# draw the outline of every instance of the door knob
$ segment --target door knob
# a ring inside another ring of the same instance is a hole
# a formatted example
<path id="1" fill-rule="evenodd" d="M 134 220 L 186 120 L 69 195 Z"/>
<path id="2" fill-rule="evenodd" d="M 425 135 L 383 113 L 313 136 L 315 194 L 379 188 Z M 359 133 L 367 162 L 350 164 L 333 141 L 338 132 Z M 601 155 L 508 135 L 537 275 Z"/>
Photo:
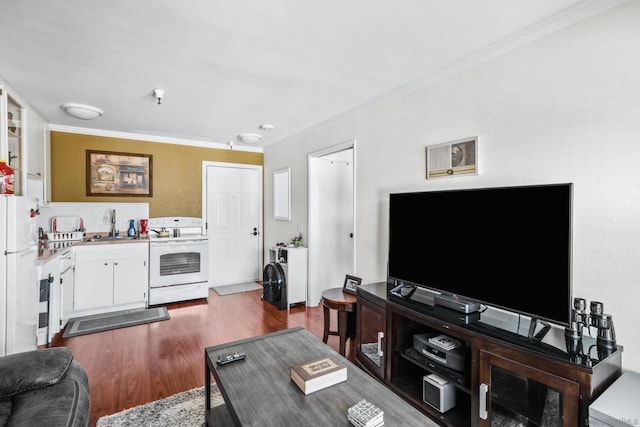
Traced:
<path id="1" fill-rule="evenodd" d="M 251 234 L 255 236 L 258 235 L 257 227 L 256 229 L 254 226 L 253 231 Z"/>

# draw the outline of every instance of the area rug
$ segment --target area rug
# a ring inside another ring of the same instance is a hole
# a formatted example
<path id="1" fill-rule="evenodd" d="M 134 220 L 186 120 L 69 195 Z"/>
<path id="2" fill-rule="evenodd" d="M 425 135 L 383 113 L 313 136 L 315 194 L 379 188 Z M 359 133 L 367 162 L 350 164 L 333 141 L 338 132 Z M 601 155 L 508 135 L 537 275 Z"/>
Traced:
<path id="1" fill-rule="evenodd" d="M 200 427 L 205 425 L 205 387 L 199 387 L 159 400 L 135 407 L 110 415 L 99 418 L 95 427 L 151 426 L 156 427 L 174 427 L 179 426 Z M 211 406 L 217 406 L 225 403 L 216 385 L 212 384 L 211 393 Z"/>
<path id="2" fill-rule="evenodd" d="M 148 309 L 143 309 L 127 310 L 95 315 L 73 318 L 69 319 L 62 337 L 67 338 L 126 327 L 166 320 L 170 318 L 166 307 L 162 306 Z"/>
<path id="3" fill-rule="evenodd" d="M 246 282 L 248 283 L 243 283 L 227 285 L 218 286 L 213 288 L 216 293 L 221 296 L 244 292 L 249 291 L 254 291 L 263 288 L 255 282 Z"/>

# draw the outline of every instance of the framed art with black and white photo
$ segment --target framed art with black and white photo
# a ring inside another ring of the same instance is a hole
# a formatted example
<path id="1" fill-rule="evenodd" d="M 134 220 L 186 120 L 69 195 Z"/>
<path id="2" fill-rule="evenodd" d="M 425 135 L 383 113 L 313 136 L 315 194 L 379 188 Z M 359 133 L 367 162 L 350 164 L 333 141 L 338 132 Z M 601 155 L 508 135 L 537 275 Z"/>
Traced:
<path id="1" fill-rule="evenodd" d="M 357 294 L 357 287 L 360 286 L 362 279 L 354 276 L 348 275 L 346 275 L 343 287 L 343 292 L 344 292 L 355 295 Z"/>
<path id="2" fill-rule="evenodd" d="M 463 139 L 426 147 L 426 179 L 478 174 L 478 168 L 477 164 L 478 154 L 478 137 L 469 137 Z"/>

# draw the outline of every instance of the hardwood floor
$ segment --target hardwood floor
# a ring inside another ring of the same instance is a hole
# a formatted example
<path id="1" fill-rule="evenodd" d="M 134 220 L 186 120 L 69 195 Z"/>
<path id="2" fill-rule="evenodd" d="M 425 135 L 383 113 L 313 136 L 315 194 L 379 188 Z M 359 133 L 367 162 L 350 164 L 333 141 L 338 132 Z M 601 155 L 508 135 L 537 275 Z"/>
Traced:
<path id="1" fill-rule="evenodd" d="M 91 427 L 103 416 L 204 385 L 204 348 L 210 346 L 297 326 L 303 326 L 321 339 L 323 334 L 323 315 L 322 304 L 316 307 L 294 306 L 289 310 L 278 310 L 272 305 L 261 300 L 262 290 L 258 290 L 223 296 L 210 289 L 208 301 L 202 300 L 167 305 L 170 316 L 169 320 L 65 339 L 57 339 L 54 346 L 67 346 L 73 351 L 74 357 L 88 372 L 91 400 Z M 338 351 L 338 336 L 329 336 L 328 345 Z M 349 340 L 346 353 L 347 358 L 353 362 L 353 349 Z M 336 328 L 337 319 L 332 315 L 331 328 Z"/>

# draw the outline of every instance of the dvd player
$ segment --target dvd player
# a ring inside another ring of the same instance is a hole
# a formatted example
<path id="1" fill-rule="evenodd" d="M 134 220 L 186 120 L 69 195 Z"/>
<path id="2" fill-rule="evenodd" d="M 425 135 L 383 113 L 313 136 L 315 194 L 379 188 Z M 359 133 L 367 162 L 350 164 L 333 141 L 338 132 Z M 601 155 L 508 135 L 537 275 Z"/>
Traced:
<path id="1" fill-rule="evenodd" d="M 424 333 L 422 334 L 417 334 L 413 336 L 413 348 L 421 354 L 453 370 L 463 372 L 465 368 L 467 357 L 467 347 L 455 339 L 443 335 L 439 335 L 431 333 Z M 445 341 L 447 344 L 443 344 Z"/>

